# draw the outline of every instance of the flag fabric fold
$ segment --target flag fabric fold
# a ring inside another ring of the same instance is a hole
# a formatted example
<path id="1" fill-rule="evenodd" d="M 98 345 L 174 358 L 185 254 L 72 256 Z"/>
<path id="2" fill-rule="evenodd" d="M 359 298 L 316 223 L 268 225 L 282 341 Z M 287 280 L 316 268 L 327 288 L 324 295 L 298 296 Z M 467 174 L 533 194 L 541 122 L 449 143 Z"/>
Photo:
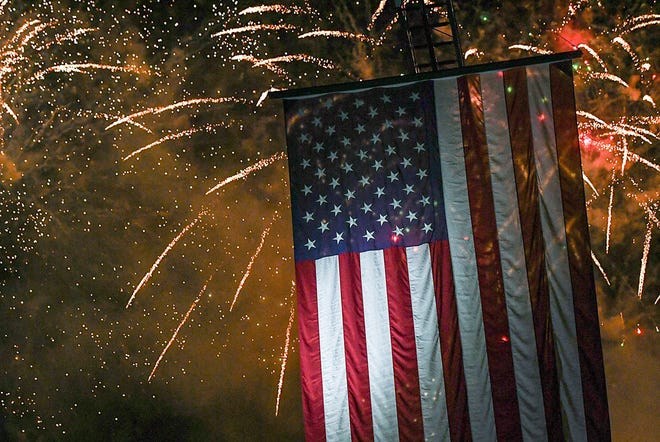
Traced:
<path id="1" fill-rule="evenodd" d="M 595 293 L 584 202 L 570 60 L 501 70 L 286 99 L 285 104 L 298 304 L 304 421 L 307 440 L 609 440 L 609 425 Z"/>

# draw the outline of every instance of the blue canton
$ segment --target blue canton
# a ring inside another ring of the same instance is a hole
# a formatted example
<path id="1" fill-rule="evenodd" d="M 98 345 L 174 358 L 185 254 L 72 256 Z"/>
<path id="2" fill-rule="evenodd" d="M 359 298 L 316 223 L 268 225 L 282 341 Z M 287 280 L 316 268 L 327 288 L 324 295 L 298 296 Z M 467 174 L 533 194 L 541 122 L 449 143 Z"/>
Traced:
<path id="1" fill-rule="evenodd" d="M 290 175 L 295 257 L 296 261 L 314 259 L 349 252 L 361 252 L 398 246 L 407 247 L 447 238 L 442 193 L 432 85 L 426 82 L 395 88 L 378 88 L 356 93 L 333 94 L 318 97 L 286 101 L 287 139 Z"/>

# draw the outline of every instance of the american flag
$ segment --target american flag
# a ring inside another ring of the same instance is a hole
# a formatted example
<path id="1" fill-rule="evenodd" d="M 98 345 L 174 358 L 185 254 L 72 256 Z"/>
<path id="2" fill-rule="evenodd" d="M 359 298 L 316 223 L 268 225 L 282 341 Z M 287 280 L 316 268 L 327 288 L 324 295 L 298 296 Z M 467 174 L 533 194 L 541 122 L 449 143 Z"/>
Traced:
<path id="1" fill-rule="evenodd" d="M 467 75 L 285 99 L 299 315 L 304 422 L 307 440 L 601 440 L 609 438 L 609 423 L 578 146 L 570 60 Z"/>

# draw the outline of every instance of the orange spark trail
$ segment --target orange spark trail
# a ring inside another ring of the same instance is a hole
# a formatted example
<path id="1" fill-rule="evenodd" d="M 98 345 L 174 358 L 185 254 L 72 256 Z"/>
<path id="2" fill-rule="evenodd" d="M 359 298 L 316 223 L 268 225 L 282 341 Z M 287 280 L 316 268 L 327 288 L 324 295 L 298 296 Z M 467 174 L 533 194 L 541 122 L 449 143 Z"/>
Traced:
<path id="1" fill-rule="evenodd" d="M 640 272 L 638 290 L 637 296 L 640 300 L 642 298 L 643 292 L 644 283 L 649 252 L 651 243 L 652 233 L 652 223 L 650 217 L 647 223 L 647 228 L 644 241 L 643 250 L 643 254 L 641 260 Z"/>
<path id="2" fill-rule="evenodd" d="M 287 326 L 286 333 L 285 344 L 283 354 L 281 358 L 282 361 L 277 394 L 275 415 L 277 416 L 279 412 L 279 406 L 281 397 L 281 393 L 283 384 L 284 375 L 287 362 L 290 343 L 290 334 L 293 323 L 295 310 L 294 309 L 295 304 L 293 300 L 293 296 L 295 291 L 295 281 L 292 281 L 292 288 L 290 296 L 292 300 L 290 306 L 290 313 Z"/>
<path id="3" fill-rule="evenodd" d="M 211 275 L 204 284 L 202 288 L 181 321 L 167 344 L 161 353 L 154 366 L 148 378 L 148 382 L 150 382 L 154 375 L 161 361 L 169 348 L 176 338 L 180 330 L 187 320 L 194 309 L 201 299 L 201 297 L 206 290 L 207 286 L 212 279 L 213 275 Z"/>
<path id="4" fill-rule="evenodd" d="M 272 225 L 278 216 L 277 213 L 273 218 L 270 224 L 266 227 L 262 233 L 260 238 L 260 242 L 250 260 L 242 278 L 238 286 L 234 297 L 230 307 L 230 312 L 232 311 L 240 293 L 245 283 L 251 272 L 254 263 L 261 251 L 272 226 Z"/>
<path id="5" fill-rule="evenodd" d="M 296 54 L 292 55 L 280 56 L 267 59 L 260 60 L 254 63 L 252 67 L 258 67 L 260 66 L 274 63 L 285 62 L 301 61 L 310 63 L 314 63 L 324 68 L 330 69 L 334 69 L 335 65 L 329 60 L 317 58 L 306 54 Z"/>
<path id="6" fill-rule="evenodd" d="M 367 27 L 368 30 L 373 30 L 375 23 L 378 18 L 382 13 L 383 12 L 388 1 L 389 0 L 381 0 L 376 10 L 371 17 L 370 22 Z"/>
<path id="7" fill-rule="evenodd" d="M 263 63 L 262 66 L 268 69 L 280 77 L 288 80 L 289 78 L 287 71 L 284 69 L 271 63 Z M 231 56 L 231 60 L 238 61 L 247 61 L 253 63 L 253 67 L 254 67 L 263 60 L 250 55 L 242 54 Z"/>
<path id="8" fill-rule="evenodd" d="M 236 180 L 247 177 L 251 173 L 262 169 L 270 165 L 276 161 L 286 158 L 286 154 L 283 152 L 279 152 L 266 159 L 263 159 L 254 164 L 250 166 L 245 168 L 236 174 L 227 178 L 206 192 L 206 196 L 216 191 L 226 185 Z"/>
<path id="9" fill-rule="evenodd" d="M 294 6 L 287 6 L 279 4 L 275 4 L 273 5 L 266 5 L 251 7 L 241 10 L 237 15 L 242 15 L 260 13 L 275 12 L 283 14 L 304 14 L 310 12 L 304 9 Z"/>
<path id="10" fill-rule="evenodd" d="M 601 264 L 594 254 L 592 250 L 591 252 L 591 258 L 598 268 L 605 280 L 608 285 L 611 285 L 610 281 Z"/>
<path id="11" fill-rule="evenodd" d="M 139 291 L 148 281 L 152 277 L 153 273 L 160 263 L 182 237 L 196 224 L 200 221 L 203 216 L 207 214 L 206 209 L 202 209 L 196 218 L 187 225 L 182 230 L 167 246 L 161 254 L 156 260 L 148 272 L 144 276 L 138 285 L 137 285 L 125 307 L 126 308 L 130 307 L 136 295 Z"/>
<path id="12" fill-rule="evenodd" d="M 238 33 L 251 32 L 263 30 L 291 30 L 296 29 L 296 26 L 289 24 L 279 24 L 275 25 L 269 24 L 260 24 L 256 25 L 253 25 L 230 29 L 218 32 L 211 35 L 211 37 L 215 37 L 232 34 Z"/>
<path id="13" fill-rule="evenodd" d="M 606 254 L 609 253 L 611 232 L 612 218 L 613 199 L 615 179 L 615 171 L 613 170 L 612 176 L 612 180 L 610 186 L 610 193 L 609 198 L 607 219 L 606 240 Z"/>
<path id="14" fill-rule="evenodd" d="M 63 73 L 88 73 L 88 70 L 105 70 L 113 72 L 119 72 L 139 74 L 148 74 L 149 71 L 140 67 L 129 65 L 122 65 L 118 66 L 114 65 L 109 65 L 94 63 L 68 63 L 49 67 L 49 68 L 38 72 L 30 79 L 25 84 L 29 84 L 37 80 L 42 80 L 46 74 L 54 72 Z"/>
<path id="15" fill-rule="evenodd" d="M 623 86 L 627 88 L 629 87 L 628 83 L 626 82 L 618 76 L 615 75 L 610 73 L 592 72 L 587 75 L 590 78 L 594 78 L 608 80 L 618 83 Z"/>
<path id="16" fill-rule="evenodd" d="M 302 39 L 312 37 L 334 37 L 351 39 L 355 39 L 366 42 L 377 44 L 378 41 L 370 37 L 366 36 L 362 34 L 356 34 L 348 32 L 331 30 L 319 30 L 305 33 L 298 36 L 299 39 Z"/>
<path id="17" fill-rule="evenodd" d="M 228 125 L 225 123 L 220 123 L 216 124 L 208 124 L 204 126 L 200 127 L 194 127 L 183 131 L 168 135 L 157 140 L 134 151 L 122 159 L 125 161 L 147 150 L 164 142 L 184 137 L 198 132 L 205 131 L 211 131 L 218 127 L 225 127 Z"/>
<path id="18" fill-rule="evenodd" d="M 550 54 L 553 52 L 548 50 L 533 46 L 528 45 L 516 44 L 517 45 L 512 45 L 507 48 L 510 49 L 519 49 L 523 50 L 537 53 L 542 54 Z"/>
<path id="19" fill-rule="evenodd" d="M 153 115 L 187 106 L 199 104 L 210 103 L 241 102 L 245 101 L 237 98 L 230 97 L 232 98 L 220 97 L 222 98 L 199 98 L 182 101 L 165 106 L 149 108 L 120 118 L 115 121 L 106 127 L 105 130 L 109 129 L 125 122 L 130 122 L 134 119 L 145 115 L 152 114 Z"/>

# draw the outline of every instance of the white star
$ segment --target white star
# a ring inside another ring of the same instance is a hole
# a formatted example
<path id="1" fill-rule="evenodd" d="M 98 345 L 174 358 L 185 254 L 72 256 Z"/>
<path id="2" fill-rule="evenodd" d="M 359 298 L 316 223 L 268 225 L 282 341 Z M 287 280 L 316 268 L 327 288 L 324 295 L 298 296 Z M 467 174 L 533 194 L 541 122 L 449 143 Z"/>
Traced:
<path id="1" fill-rule="evenodd" d="M 317 117 L 314 117 L 312 122 L 315 127 L 317 127 L 321 126 L 321 118 Z"/>
<path id="2" fill-rule="evenodd" d="M 399 138 L 402 142 L 408 140 L 409 138 L 408 133 L 407 133 L 401 129 L 399 131 L 399 136 L 396 138 Z"/>
<path id="3" fill-rule="evenodd" d="M 299 135 L 299 140 L 301 143 L 305 142 L 309 142 L 310 140 L 310 138 L 308 134 L 306 133 L 301 133 L 300 137 Z"/>
<path id="4" fill-rule="evenodd" d="M 380 139 L 380 134 L 378 133 L 374 133 L 372 136 L 371 141 L 374 144 L 376 144 L 382 141 Z"/>
<path id="5" fill-rule="evenodd" d="M 355 129 L 358 133 L 359 134 L 363 133 L 366 130 L 364 125 L 360 124 L 358 124 Z"/>
<path id="6" fill-rule="evenodd" d="M 373 212 L 373 210 L 371 208 L 372 204 L 367 204 L 365 203 L 361 209 L 365 214 L 369 212 Z"/>
<path id="7" fill-rule="evenodd" d="M 367 176 L 362 176 L 359 182 L 361 185 L 366 186 L 370 183 L 369 177 Z"/>
<path id="8" fill-rule="evenodd" d="M 310 249 L 315 248 L 315 241 L 311 240 L 308 239 L 307 243 L 305 245 L 307 248 L 307 250 L 312 250 Z"/>
<path id="9" fill-rule="evenodd" d="M 339 245 L 339 242 L 343 240 L 343 232 L 341 233 L 337 232 L 335 237 L 334 239 Z"/>
<path id="10" fill-rule="evenodd" d="M 408 184 L 408 185 L 405 186 L 404 190 L 406 193 L 408 195 L 413 192 L 414 192 L 413 186 Z"/>
<path id="11" fill-rule="evenodd" d="M 354 218 L 349 216 L 349 219 L 346 221 L 349 226 L 350 227 L 357 226 L 357 220 Z"/>
<path id="12" fill-rule="evenodd" d="M 328 98 L 325 102 L 324 107 L 325 105 L 326 109 L 330 109 L 332 107 L 333 103 L 332 99 L 330 98 Z"/>
<path id="13" fill-rule="evenodd" d="M 416 127 L 422 127 L 423 123 L 421 118 L 417 117 L 416 116 L 413 120 L 412 124 Z"/>
<path id="14" fill-rule="evenodd" d="M 338 178 L 332 178 L 330 185 L 333 189 L 334 189 L 340 185 Z"/>
<path id="15" fill-rule="evenodd" d="M 311 186 L 307 185 L 304 185 L 302 191 L 304 195 L 306 195 L 310 194 L 312 191 Z"/>
<path id="16" fill-rule="evenodd" d="M 388 178 L 391 182 L 398 181 L 398 176 L 397 172 L 393 171 L 392 170 L 388 176 Z"/>
<path id="17" fill-rule="evenodd" d="M 303 169 L 303 170 L 312 165 L 308 159 L 304 159 L 301 161 L 301 165 Z"/>
<path id="18" fill-rule="evenodd" d="M 362 236 L 367 240 L 365 241 L 373 240 L 374 238 L 374 233 L 375 232 L 366 230 L 366 234 Z"/>
<path id="19" fill-rule="evenodd" d="M 408 167 L 412 165 L 411 160 L 408 158 L 404 158 L 402 162 L 402 166 L 405 168 L 406 167 Z"/>
<path id="20" fill-rule="evenodd" d="M 335 126 L 328 126 L 325 131 L 329 136 L 333 135 L 336 131 Z"/>
<path id="21" fill-rule="evenodd" d="M 318 153 L 319 152 L 324 149 L 324 147 L 323 143 L 318 142 L 313 146 L 313 150 Z"/>
<path id="22" fill-rule="evenodd" d="M 305 216 L 302 218 L 307 222 L 309 222 L 313 220 L 313 214 L 309 212 L 306 212 Z"/>
<path id="23" fill-rule="evenodd" d="M 344 110 L 340 111 L 339 116 L 342 121 L 346 121 L 344 120 L 348 119 L 348 112 L 347 114 Z"/>
<path id="24" fill-rule="evenodd" d="M 363 160 L 368 157 L 367 153 L 363 150 L 360 150 L 358 153 L 360 160 Z"/>
<path id="25" fill-rule="evenodd" d="M 416 100 L 417 102 L 420 98 L 420 94 L 418 92 L 414 92 L 410 95 L 410 99 L 415 102 Z"/>
<path id="26" fill-rule="evenodd" d="M 348 191 L 343 195 L 345 196 L 347 200 L 349 200 L 356 197 L 354 195 L 355 193 L 355 192 L 350 190 L 346 190 Z"/>
<path id="27" fill-rule="evenodd" d="M 400 108 L 399 106 L 395 112 L 397 113 L 399 117 L 403 116 L 406 112 L 405 108 L 404 108 L 400 106 Z"/>
<path id="28" fill-rule="evenodd" d="M 388 95 L 384 94 L 385 95 L 381 96 L 381 101 L 382 99 L 383 103 L 390 103 L 391 101 L 390 97 Z"/>
<path id="29" fill-rule="evenodd" d="M 364 103 L 365 102 L 361 99 L 356 99 L 353 104 L 354 104 L 355 108 L 357 108 L 361 107 Z"/>
<path id="30" fill-rule="evenodd" d="M 426 233 L 430 233 L 428 232 L 432 230 L 432 225 L 430 224 L 424 223 L 424 227 L 421 229 Z"/>
<path id="31" fill-rule="evenodd" d="M 353 171 L 351 163 L 345 163 L 341 168 L 346 172 L 344 173 L 348 173 Z"/>
<path id="32" fill-rule="evenodd" d="M 409 211 L 408 215 L 405 217 L 411 222 L 417 218 L 416 212 Z"/>
<path id="33" fill-rule="evenodd" d="M 341 207 L 337 205 L 334 205 L 334 208 L 330 211 L 336 216 L 341 213 Z"/>
<path id="34" fill-rule="evenodd" d="M 333 151 L 332 150 L 328 156 L 328 159 L 332 162 L 334 162 L 338 157 L 337 152 Z"/>
<path id="35" fill-rule="evenodd" d="M 345 146 L 343 147 L 347 147 L 351 144 L 351 140 L 349 138 L 345 137 L 344 136 L 340 142 Z"/>
<path id="36" fill-rule="evenodd" d="M 325 168 L 321 168 L 319 167 L 316 172 L 315 175 L 316 175 L 318 179 L 320 179 L 325 176 Z"/>
<path id="37" fill-rule="evenodd" d="M 393 198 L 392 203 L 389 204 L 393 207 L 393 209 L 401 208 L 401 200 L 396 200 L 398 199 Z"/>
<path id="38" fill-rule="evenodd" d="M 376 117 L 378 115 L 378 111 L 374 107 L 370 107 L 368 115 L 372 118 Z"/>
<path id="39" fill-rule="evenodd" d="M 430 204 L 430 198 L 427 196 L 423 196 L 421 200 L 419 200 L 419 204 L 420 203 L 424 206 L 426 206 Z"/>
<path id="40" fill-rule="evenodd" d="M 377 171 L 383 167 L 382 164 L 382 160 L 375 160 L 374 163 L 373 168 Z"/>
<path id="41" fill-rule="evenodd" d="M 414 150 L 418 152 L 419 153 L 423 152 L 425 150 L 425 146 L 423 143 L 417 142 L 416 146 L 414 146 Z"/>
<path id="42" fill-rule="evenodd" d="M 383 124 L 384 129 L 393 128 L 393 124 L 391 120 L 385 120 Z"/>
<path id="43" fill-rule="evenodd" d="M 398 236 L 403 236 L 403 230 L 398 226 L 396 226 L 394 230 L 394 234 Z"/>
<path id="44" fill-rule="evenodd" d="M 427 171 L 426 169 L 420 169 L 417 173 L 416 175 L 420 180 L 428 176 Z"/>
<path id="45" fill-rule="evenodd" d="M 386 153 L 389 155 L 392 155 L 397 152 L 396 151 L 394 147 L 390 145 L 388 145 L 386 149 Z"/>
<path id="46" fill-rule="evenodd" d="M 325 221 L 321 221 L 320 225 L 318 228 L 322 233 L 328 230 L 329 230 L 328 223 Z"/>
<path id="47" fill-rule="evenodd" d="M 373 193 L 378 197 L 382 197 L 385 194 L 384 189 L 384 187 L 377 187 L 377 191 Z"/>
<path id="48" fill-rule="evenodd" d="M 327 203 L 327 197 L 323 195 L 319 195 L 318 199 L 316 201 L 319 205 L 323 205 L 323 204 Z"/>
<path id="49" fill-rule="evenodd" d="M 383 215 L 381 214 L 376 222 L 379 222 L 381 226 L 385 223 L 387 222 L 387 218 Z"/>
<path id="50" fill-rule="evenodd" d="M 302 117 L 303 116 L 305 115 L 306 110 L 304 108 L 300 108 L 298 111 L 298 115 Z"/>

